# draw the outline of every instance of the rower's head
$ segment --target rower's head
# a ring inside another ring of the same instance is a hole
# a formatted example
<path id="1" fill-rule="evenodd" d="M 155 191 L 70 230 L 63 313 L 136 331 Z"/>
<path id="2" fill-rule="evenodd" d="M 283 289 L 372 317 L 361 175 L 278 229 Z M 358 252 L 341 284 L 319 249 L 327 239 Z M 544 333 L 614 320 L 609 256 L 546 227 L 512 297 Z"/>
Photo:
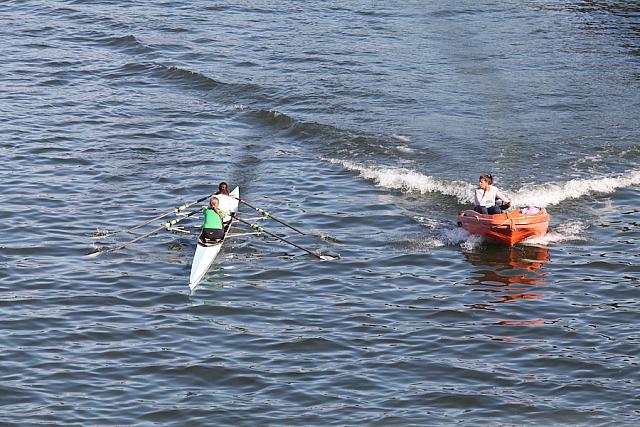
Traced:
<path id="1" fill-rule="evenodd" d="M 481 189 L 485 189 L 489 187 L 493 182 L 493 178 L 491 174 L 485 174 L 480 176 L 479 181 L 479 186 Z"/>
<path id="2" fill-rule="evenodd" d="M 218 187 L 219 193 L 222 194 L 228 195 L 229 193 L 228 184 L 225 182 L 221 182 Z"/>
<path id="3" fill-rule="evenodd" d="M 219 206 L 219 202 L 218 198 L 214 197 L 212 197 L 209 204 L 210 208 L 217 208 Z"/>

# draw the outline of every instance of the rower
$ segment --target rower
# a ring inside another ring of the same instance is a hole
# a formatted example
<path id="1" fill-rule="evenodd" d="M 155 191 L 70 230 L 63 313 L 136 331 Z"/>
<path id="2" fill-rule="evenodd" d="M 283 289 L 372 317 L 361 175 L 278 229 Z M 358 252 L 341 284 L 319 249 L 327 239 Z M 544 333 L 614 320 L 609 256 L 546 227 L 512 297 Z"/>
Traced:
<path id="1" fill-rule="evenodd" d="M 228 184 L 225 182 L 219 182 L 218 190 L 215 194 L 219 202 L 219 208 L 227 214 L 225 216 L 222 221 L 226 224 L 231 220 L 231 216 L 229 214 L 237 204 L 235 199 L 229 194 Z"/>
<path id="2" fill-rule="evenodd" d="M 229 196 L 229 192 L 228 185 L 226 182 L 220 182 L 219 186 L 218 187 L 218 191 L 214 194 L 216 195 L 220 195 L 220 194 Z"/>
<path id="3" fill-rule="evenodd" d="M 202 232 L 200 239 L 203 243 L 219 241 L 224 238 L 223 218 L 229 214 L 219 208 L 219 201 L 217 197 L 212 197 L 208 208 L 205 208 L 203 212 L 204 220 L 202 227 Z"/>

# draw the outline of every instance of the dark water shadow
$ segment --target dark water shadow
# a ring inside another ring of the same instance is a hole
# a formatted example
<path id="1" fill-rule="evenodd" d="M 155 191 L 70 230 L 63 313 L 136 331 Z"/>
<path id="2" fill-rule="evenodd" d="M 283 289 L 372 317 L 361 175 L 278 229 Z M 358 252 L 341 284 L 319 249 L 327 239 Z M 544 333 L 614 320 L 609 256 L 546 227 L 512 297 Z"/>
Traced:
<path id="1" fill-rule="evenodd" d="M 465 252 L 464 256 L 468 262 L 477 268 L 472 271 L 473 276 L 469 278 L 464 284 L 473 287 L 473 291 L 482 293 L 491 299 L 487 302 L 470 304 L 471 308 L 490 310 L 497 310 L 496 304 L 511 303 L 526 300 L 538 299 L 542 297 L 542 289 L 540 285 L 544 284 L 546 273 L 543 267 L 550 259 L 549 248 L 536 246 L 525 246 L 505 247 L 492 245 L 479 248 L 472 252 Z"/>

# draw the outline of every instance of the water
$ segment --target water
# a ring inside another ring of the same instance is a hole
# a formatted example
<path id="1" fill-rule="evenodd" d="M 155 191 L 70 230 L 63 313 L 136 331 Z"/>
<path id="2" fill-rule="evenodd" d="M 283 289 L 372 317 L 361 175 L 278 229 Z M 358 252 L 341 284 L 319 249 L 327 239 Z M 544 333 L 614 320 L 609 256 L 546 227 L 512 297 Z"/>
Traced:
<path id="1" fill-rule="evenodd" d="M 638 342 L 639 234 L 640 10 L 635 2 L 412 2 L 399 6 L 375 2 L 202 2 L 10 1 L 3 4 L 0 19 L 2 37 L 0 114 L 2 143 L 0 269 L 2 380 L 0 421 L 7 424 L 146 425 L 636 425 L 640 414 L 638 395 Z M 134 238 L 130 233 L 94 240 L 96 232 L 120 230 L 211 192 L 221 179 L 240 187 L 244 198 L 310 233 L 305 237 L 269 221 L 264 226 L 313 251 L 340 255 L 340 261 L 318 262 L 298 249 L 270 239 L 246 235 L 230 242 L 193 296 L 187 287 L 194 235 L 162 232 L 114 253 L 88 258 L 87 254 Z M 515 203 L 546 206 L 553 218 L 548 235 L 510 249 L 489 245 L 455 227 L 455 215 L 467 206 L 478 175 L 490 171 Z"/>

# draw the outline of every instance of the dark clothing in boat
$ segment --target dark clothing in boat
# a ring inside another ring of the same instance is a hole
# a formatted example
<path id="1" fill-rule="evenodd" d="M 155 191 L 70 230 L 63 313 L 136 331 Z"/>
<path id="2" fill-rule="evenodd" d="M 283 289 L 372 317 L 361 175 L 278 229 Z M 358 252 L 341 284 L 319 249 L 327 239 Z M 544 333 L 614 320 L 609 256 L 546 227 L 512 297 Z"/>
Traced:
<path id="1" fill-rule="evenodd" d="M 478 212 L 478 213 L 486 215 L 491 214 L 491 215 L 495 214 L 499 214 L 503 212 L 502 211 L 499 206 L 494 205 L 487 208 L 488 207 L 482 206 L 476 206 L 474 207 L 474 211 Z"/>
<path id="2" fill-rule="evenodd" d="M 211 242 L 223 239 L 225 231 L 222 219 L 227 213 L 216 208 L 205 208 L 203 212 L 204 220 L 201 237 L 200 237 L 203 242 Z"/>
<path id="3" fill-rule="evenodd" d="M 210 241 L 220 240 L 223 239 L 224 235 L 224 230 L 222 229 L 207 228 L 203 228 L 201 236 L 201 239 L 206 242 L 207 240 Z"/>

